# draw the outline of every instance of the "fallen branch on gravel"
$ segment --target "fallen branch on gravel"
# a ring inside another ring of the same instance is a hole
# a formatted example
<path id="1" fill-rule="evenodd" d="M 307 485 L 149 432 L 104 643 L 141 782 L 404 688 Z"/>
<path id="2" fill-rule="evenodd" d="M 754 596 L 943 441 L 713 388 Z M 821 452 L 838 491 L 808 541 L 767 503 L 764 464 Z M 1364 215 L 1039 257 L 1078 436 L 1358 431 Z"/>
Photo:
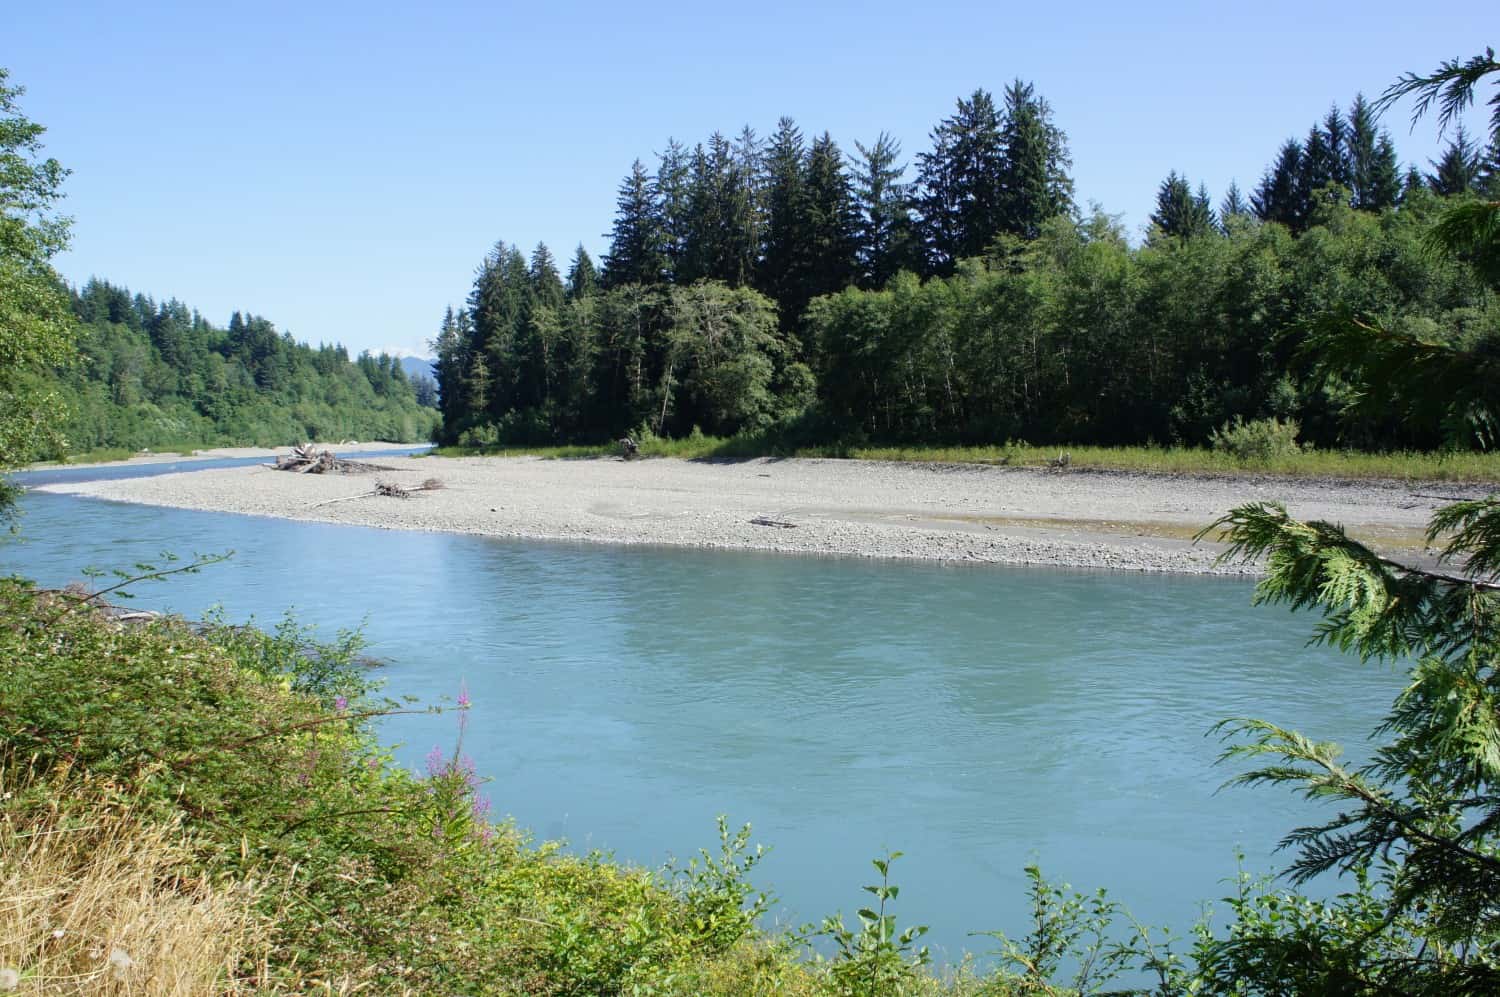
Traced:
<path id="1" fill-rule="evenodd" d="M 307 508 L 311 509 L 362 498 L 383 496 L 387 497 L 408 498 L 418 492 L 441 490 L 446 486 L 438 479 L 430 478 L 423 481 L 420 485 L 409 486 L 388 482 L 378 482 L 373 491 L 338 497 L 311 504 Z"/>
<path id="2" fill-rule="evenodd" d="M 395 470 L 390 467 L 339 458 L 331 450 L 325 449 L 319 451 L 311 442 L 296 447 L 288 454 L 280 456 L 273 465 L 266 465 L 278 470 L 300 473 L 365 473 L 381 470 Z"/>
<path id="3" fill-rule="evenodd" d="M 764 517 L 757 517 L 750 520 L 749 522 L 754 525 L 786 529 L 797 528 L 797 524 L 789 522 L 775 520 Z"/>

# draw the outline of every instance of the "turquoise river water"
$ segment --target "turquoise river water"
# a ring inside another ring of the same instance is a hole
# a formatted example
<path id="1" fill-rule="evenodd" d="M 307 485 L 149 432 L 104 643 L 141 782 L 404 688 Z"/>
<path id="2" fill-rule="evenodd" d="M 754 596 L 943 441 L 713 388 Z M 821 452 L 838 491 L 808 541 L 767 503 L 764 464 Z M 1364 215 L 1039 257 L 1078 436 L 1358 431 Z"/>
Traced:
<path id="1" fill-rule="evenodd" d="M 1142 921 L 1187 931 L 1205 901 L 1225 895 L 1241 849 L 1251 872 L 1278 869 L 1277 839 L 1318 813 L 1283 790 L 1217 788 L 1236 770 L 1214 763 L 1221 746 L 1208 730 L 1221 717 L 1257 715 L 1345 745 L 1355 757 L 1400 685 L 1394 670 L 1303 647 L 1315 618 L 1251 604 L 1248 581 L 1001 567 L 976 568 L 739 553 L 528 543 L 170 510 L 35 493 L 25 496 L 21 538 L 0 541 L 0 569 L 54 585 L 81 577 L 84 566 L 125 567 L 160 553 L 236 551 L 230 562 L 139 590 L 136 605 L 197 615 L 217 604 L 233 619 L 274 623 L 289 609 L 325 634 L 362 626 L 393 694 L 437 703 L 466 687 L 474 703 L 465 747 L 484 776 L 496 811 L 541 835 L 650 866 L 715 843 L 715 815 L 754 823 L 754 839 L 773 849 L 754 879 L 778 895 L 777 920 L 795 925 L 861 906 L 872 859 L 893 848 L 906 854 L 893 868 L 901 923 L 926 923 L 939 960 L 995 948 L 972 931 L 1026 931 L 1025 864 L 1084 889 L 1104 886 Z M 453 715 L 391 718 L 382 731 L 414 769 L 433 745 L 453 746 Z"/>

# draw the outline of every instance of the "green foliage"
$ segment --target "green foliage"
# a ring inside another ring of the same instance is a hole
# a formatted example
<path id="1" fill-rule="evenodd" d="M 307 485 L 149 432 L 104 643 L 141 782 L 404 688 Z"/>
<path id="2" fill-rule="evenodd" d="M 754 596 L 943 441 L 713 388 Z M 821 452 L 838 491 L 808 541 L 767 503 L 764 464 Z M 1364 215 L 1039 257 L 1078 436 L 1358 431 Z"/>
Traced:
<path id="1" fill-rule="evenodd" d="M 917 940 L 928 931 L 926 926 L 914 925 L 898 931 L 896 915 L 886 910 L 899 895 L 899 887 L 889 882 L 889 867 L 903 853 L 896 851 L 872 862 L 880 877 L 880 882 L 862 888 L 877 900 L 874 906 L 858 909 L 858 931 L 847 926 L 841 916 L 827 917 L 815 931 L 810 924 L 803 929 L 808 939 L 827 938 L 835 948 L 829 967 L 831 992 L 842 997 L 891 997 L 916 992 L 920 984 L 919 971 L 931 961 L 927 946 L 918 946 Z"/>
<path id="2" fill-rule="evenodd" d="M 217 445 L 283 445 L 306 440 L 379 439 L 406 442 L 430 440 L 436 420 L 435 410 L 419 406 L 414 389 L 394 357 L 363 354 L 352 361 L 342 346 L 322 346 L 315 349 L 281 334 L 264 318 L 234 313 L 226 330 L 220 330 L 176 300 L 157 301 L 93 279 L 74 295 L 81 363 L 51 375 L 48 387 L 68 403 L 69 415 L 60 423 L 72 445 L 85 450 L 117 446 L 133 451 Z M 31 456 L 57 456 L 56 448 L 42 448 Z"/>
<path id="3" fill-rule="evenodd" d="M 42 592 L 14 579 L 0 581 L 0 658 L 8 664 L 0 692 L 0 774 L 26 773 L 24 784 L 7 781 L 0 819 L 24 829 L 31 820 L 99 805 L 127 809 L 144 820 L 181 823 L 195 842 L 189 865 L 172 871 L 179 880 L 252 884 L 268 941 L 265 964 L 240 966 L 242 987 L 272 994 L 317 991 L 516 993 L 745 993 L 752 980 L 777 981 L 779 991 L 811 993 L 811 978 L 783 944 L 768 943 L 753 926 L 766 901 L 744 879 L 762 853 L 749 847 L 748 827 L 732 835 L 722 820 L 720 850 L 665 878 L 617 865 L 601 856 L 569 857 L 555 843 L 534 847 L 509 824 L 490 824 L 478 779 L 459 742 L 450 752 L 434 749 L 421 776 L 402 770 L 374 740 L 370 721 L 398 710 L 377 698 L 354 636 L 321 646 L 291 620 L 269 633 L 214 621 L 198 626 L 174 619 L 122 624 L 71 594 Z"/>
<path id="4" fill-rule="evenodd" d="M 1375 105 L 1376 111 L 1383 111 L 1408 96 L 1416 96 L 1411 116 L 1413 126 L 1436 105 L 1440 130 L 1444 130 L 1458 119 L 1461 112 L 1472 105 L 1476 91 L 1487 76 L 1500 72 L 1500 62 L 1496 62 L 1493 48 L 1487 47 L 1484 53 L 1465 60 L 1456 58 L 1443 61 L 1437 70 L 1429 74 L 1406 73 L 1385 91 Z M 1487 102 L 1491 108 L 1491 124 L 1492 140 L 1500 140 L 1500 82 L 1496 82 L 1496 91 Z"/>
<path id="5" fill-rule="evenodd" d="M 687 924 L 701 945 L 711 952 L 724 952 L 753 932 L 758 918 L 768 910 L 774 899 L 768 894 L 757 890 L 748 881 L 748 874 L 764 857 L 767 850 L 757 844 L 752 852 L 750 845 L 751 826 L 746 824 L 732 834 L 724 814 L 717 818 L 720 851 L 716 856 L 704 848 L 684 869 L 668 864 L 664 872 L 668 887 L 674 889 L 683 900 Z"/>
<path id="6" fill-rule="evenodd" d="M 1301 450 L 1296 440 L 1301 426 L 1294 420 L 1283 421 L 1274 417 L 1246 422 L 1238 415 L 1211 434 L 1209 442 L 1214 450 L 1225 452 L 1243 462 L 1264 462 L 1297 454 Z"/>
<path id="7" fill-rule="evenodd" d="M 1206 190 L 1200 187 L 1200 191 L 1195 197 L 1186 178 L 1171 171 L 1158 190 L 1156 211 L 1151 215 L 1151 222 L 1162 235 L 1167 237 L 1188 238 L 1216 233 L 1216 223 Z M 1232 204 L 1232 208 L 1243 207 Z"/>
<path id="8" fill-rule="evenodd" d="M 1223 529 L 1230 558 L 1264 558 L 1268 577 L 1258 587 L 1257 600 L 1320 609 L 1325 619 L 1315 638 L 1368 658 L 1411 660 L 1410 681 L 1378 731 L 1389 738 L 1360 769 L 1341 763 L 1338 748 L 1261 720 L 1227 721 L 1222 730 L 1236 741 L 1226 755 L 1260 765 L 1234 781 L 1297 786 L 1307 798 L 1339 806 L 1334 818 L 1294 830 L 1283 842 L 1299 852 L 1289 872 L 1298 883 L 1330 870 L 1374 875 L 1373 886 L 1329 908 L 1293 899 L 1288 907 L 1254 907 L 1258 922 L 1228 944 L 1236 974 L 1255 970 L 1258 992 L 1282 992 L 1277 974 L 1291 971 L 1359 981 L 1357 992 L 1375 992 L 1387 980 L 1420 992 L 1486 992 L 1500 984 L 1500 795 L 1495 789 L 1500 767 L 1500 512 L 1492 500 L 1462 503 L 1439 512 L 1428 529 L 1431 543 L 1448 534 L 1439 558 L 1459 569 L 1451 574 L 1399 564 L 1348 538 L 1338 525 L 1293 521 L 1279 504 L 1263 503 L 1238 507 L 1209 529 Z M 1344 923 L 1357 913 L 1362 936 Z M 1286 923 L 1264 920 L 1275 911 Z"/>
<path id="9" fill-rule="evenodd" d="M 1485 339 L 1471 349 L 1460 349 L 1397 330 L 1365 323 L 1346 314 L 1333 313 L 1312 325 L 1301 349 L 1324 384 L 1335 377 L 1358 386 L 1344 406 L 1345 417 L 1394 419 L 1409 427 L 1424 427 L 1450 445 L 1491 447 L 1496 441 L 1495 413 L 1500 411 L 1500 339 Z"/>
<path id="10" fill-rule="evenodd" d="M 1091 895 L 1071 892 L 1067 886 L 1058 887 L 1046 882 L 1038 866 L 1026 866 L 1033 922 L 1029 933 L 1019 941 L 1013 941 L 1000 931 L 988 933 L 1002 942 L 1002 959 L 1019 970 L 1011 982 L 1015 993 L 1049 995 L 1066 993 L 1091 994 L 1137 964 L 1144 951 L 1111 939 L 1110 932 L 1123 909 L 1101 889 Z M 1055 982 L 1067 972 L 1071 972 L 1071 981 L 1063 987 Z"/>
<path id="11" fill-rule="evenodd" d="M 41 159 L 41 136 L 46 129 L 22 115 L 18 101 L 25 90 L 8 85 L 9 72 L 0 67 L 0 474 L 27 462 L 40 449 L 61 446 L 56 418 L 61 402 L 45 375 L 50 368 L 68 363 L 74 355 L 73 333 L 61 282 L 48 261 L 68 243 L 68 220 L 53 213 L 67 172 L 55 159 Z M 0 520 L 11 516 L 15 492 L 0 478 Z"/>

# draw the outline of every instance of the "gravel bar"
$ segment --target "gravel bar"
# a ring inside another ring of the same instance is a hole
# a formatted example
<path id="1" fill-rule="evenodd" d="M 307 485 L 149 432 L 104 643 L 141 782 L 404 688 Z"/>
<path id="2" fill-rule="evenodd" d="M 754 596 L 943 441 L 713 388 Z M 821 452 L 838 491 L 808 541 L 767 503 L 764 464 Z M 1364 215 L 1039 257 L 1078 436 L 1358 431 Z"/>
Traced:
<path id="1" fill-rule="evenodd" d="M 38 490 L 135 503 L 375 527 L 554 541 L 756 550 L 803 554 L 1204 574 L 1255 575 L 1254 566 L 1215 564 L 1222 547 L 1191 536 L 1235 505 L 1258 500 L 1282 501 L 1296 518 L 1335 521 L 1374 546 L 1420 562 L 1430 561 L 1421 533 L 1432 511 L 1454 497 L 1479 497 L 1494 489 L 1474 485 L 1243 477 L 1206 477 L 948 464 L 773 458 L 736 461 L 610 458 L 555 460 L 527 457 L 443 458 L 381 458 L 397 470 L 360 476 L 293 474 L 257 467 L 208 470 L 115 481 L 91 481 L 41 486 Z M 432 477 L 445 487 L 400 498 L 374 495 L 376 481 L 415 486 Z"/>

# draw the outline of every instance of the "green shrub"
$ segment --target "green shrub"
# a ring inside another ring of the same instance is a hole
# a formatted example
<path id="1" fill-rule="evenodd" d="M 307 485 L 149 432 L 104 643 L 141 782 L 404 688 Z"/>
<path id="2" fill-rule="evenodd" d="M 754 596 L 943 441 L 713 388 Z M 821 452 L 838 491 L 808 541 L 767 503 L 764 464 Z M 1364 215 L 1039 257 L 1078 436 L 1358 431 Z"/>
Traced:
<path id="1" fill-rule="evenodd" d="M 1244 462 L 1263 462 L 1294 455 L 1302 451 L 1296 440 L 1301 427 L 1295 419 L 1282 420 L 1271 418 L 1247 422 L 1237 416 L 1222 425 L 1210 435 L 1210 441 L 1214 450 L 1227 453 Z"/>

